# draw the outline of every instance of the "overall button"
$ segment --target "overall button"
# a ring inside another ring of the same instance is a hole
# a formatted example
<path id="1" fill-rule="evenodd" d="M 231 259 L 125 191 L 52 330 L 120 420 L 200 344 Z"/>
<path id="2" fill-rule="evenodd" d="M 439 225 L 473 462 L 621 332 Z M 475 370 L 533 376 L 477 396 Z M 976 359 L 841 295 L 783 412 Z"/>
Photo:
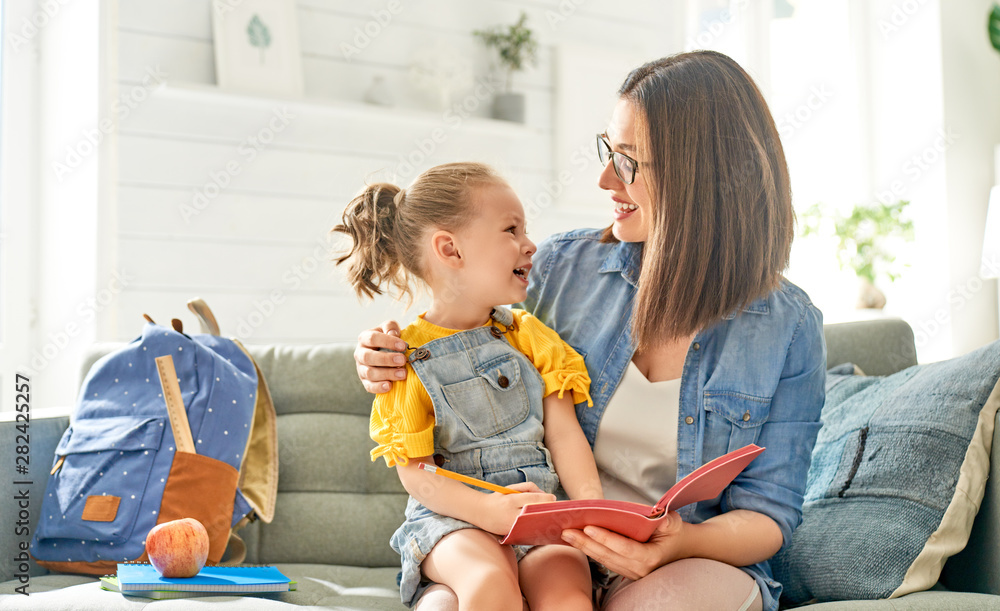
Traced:
<path id="1" fill-rule="evenodd" d="M 490 332 L 493 337 L 497 339 L 499 339 L 502 337 L 502 333 L 499 328 L 495 326 L 491 326 L 490 328 Z"/>
<path id="2" fill-rule="evenodd" d="M 694 422 L 694 418 L 690 416 L 689 416 L 685 418 L 685 423 L 689 425 L 693 424 Z"/>
<path id="3" fill-rule="evenodd" d="M 498 381 L 498 385 L 502 388 L 507 388 L 509 385 L 509 379 L 505 376 L 501 374 L 498 378 L 497 383 Z"/>
<path id="4" fill-rule="evenodd" d="M 429 350 L 423 347 L 420 347 L 415 349 L 412 356 L 416 360 L 425 360 L 431 356 Z"/>

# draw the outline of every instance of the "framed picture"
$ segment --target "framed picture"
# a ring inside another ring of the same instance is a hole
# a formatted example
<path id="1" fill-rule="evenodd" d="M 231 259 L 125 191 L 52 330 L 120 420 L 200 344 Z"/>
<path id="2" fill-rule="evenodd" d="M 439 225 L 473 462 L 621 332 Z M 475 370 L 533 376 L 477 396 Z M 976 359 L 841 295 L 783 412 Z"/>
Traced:
<path id="1" fill-rule="evenodd" d="M 303 81 L 296 6 L 295 0 L 212 0 L 216 72 L 219 87 L 226 90 L 258 94 L 301 97 L 303 93 Z"/>

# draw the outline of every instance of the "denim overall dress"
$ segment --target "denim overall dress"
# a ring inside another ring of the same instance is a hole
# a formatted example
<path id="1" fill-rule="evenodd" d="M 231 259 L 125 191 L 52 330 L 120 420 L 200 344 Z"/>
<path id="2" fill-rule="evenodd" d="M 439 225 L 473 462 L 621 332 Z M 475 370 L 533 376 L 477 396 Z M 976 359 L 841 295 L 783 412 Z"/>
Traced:
<path id="1" fill-rule="evenodd" d="M 543 446 L 542 405 L 544 381 L 530 360 L 504 339 L 504 333 L 513 332 L 513 314 L 507 308 L 497 307 L 492 312 L 493 324 L 436 339 L 413 350 L 408 357 L 411 366 L 432 399 L 435 419 L 434 435 L 435 459 L 443 468 L 503 486 L 530 481 L 547 493 L 556 493 L 558 481 L 549 453 Z M 399 580 L 402 601 L 411 607 L 421 586 L 420 563 L 444 536 L 460 529 L 477 527 L 467 522 L 436 514 L 410 496 L 405 512 L 406 520 L 390 539 L 391 546 L 402 558 L 402 569 Z M 517 560 L 521 559 L 528 548 L 516 545 Z"/>

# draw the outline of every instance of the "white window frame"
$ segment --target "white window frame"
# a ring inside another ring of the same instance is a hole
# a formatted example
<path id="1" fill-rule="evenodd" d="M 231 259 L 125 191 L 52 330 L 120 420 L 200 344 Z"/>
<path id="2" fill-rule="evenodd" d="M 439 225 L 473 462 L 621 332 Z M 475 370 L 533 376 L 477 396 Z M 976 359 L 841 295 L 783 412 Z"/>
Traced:
<path id="1" fill-rule="evenodd" d="M 22 36 L 21 25 L 28 23 L 38 8 L 31 0 L 4 0 L 0 6 L 0 25 L 3 29 L 3 49 L 0 53 L 2 81 L 0 85 L 0 208 L 0 413 L 14 411 L 13 383 L 17 372 L 27 372 L 30 367 L 32 336 L 35 331 L 37 254 L 35 247 L 38 228 L 37 207 L 38 63 L 38 39 L 34 36 Z"/>

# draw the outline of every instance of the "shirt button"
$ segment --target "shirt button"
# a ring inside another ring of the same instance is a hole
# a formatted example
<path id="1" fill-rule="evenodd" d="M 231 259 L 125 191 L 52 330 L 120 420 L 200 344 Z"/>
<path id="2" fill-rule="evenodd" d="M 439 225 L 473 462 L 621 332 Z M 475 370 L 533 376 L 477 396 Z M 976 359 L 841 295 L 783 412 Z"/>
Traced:
<path id="1" fill-rule="evenodd" d="M 693 350 L 697 351 L 700 350 L 700 343 L 696 342 L 692 344 L 692 346 Z"/>
<path id="2" fill-rule="evenodd" d="M 689 416 L 685 418 L 685 423 L 689 425 L 693 424 L 694 422 L 694 418 L 690 416 Z"/>
<path id="3" fill-rule="evenodd" d="M 502 388 L 507 388 L 509 385 L 509 379 L 505 376 L 501 374 L 498 378 L 498 385 Z"/>
<path id="4" fill-rule="evenodd" d="M 751 418 L 751 416 L 749 411 L 746 411 L 743 416 L 742 418 L 745 422 L 750 420 Z"/>

